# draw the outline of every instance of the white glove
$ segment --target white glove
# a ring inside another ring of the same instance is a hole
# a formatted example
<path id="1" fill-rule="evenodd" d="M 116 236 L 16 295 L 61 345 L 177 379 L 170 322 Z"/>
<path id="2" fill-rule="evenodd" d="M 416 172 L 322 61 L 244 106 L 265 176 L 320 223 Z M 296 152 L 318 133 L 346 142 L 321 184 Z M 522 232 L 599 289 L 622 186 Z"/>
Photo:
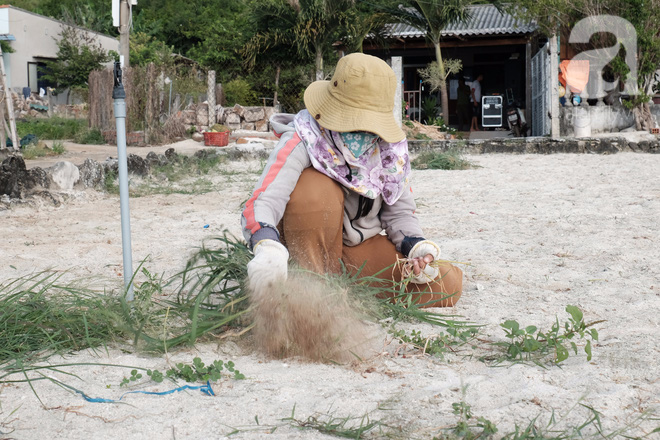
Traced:
<path id="1" fill-rule="evenodd" d="M 419 242 L 413 247 L 408 256 L 409 260 L 416 258 L 424 258 L 428 253 L 432 255 L 434 260 L 438 259 L 440 255 L 440 249 L 437 244 L 429 240 L 424 240 Z M 425 284 L 431 282 L 436 279 L 439 274 L 439 269 L 428 264 L 427 264 L 418 275 L 412 274 L 411 282 L 418 284 Z"/>
<path id="2" fill-rule="evenodd" d="M 287 277 L 287 265 L 289 254 L 286 248 L 280 243 L 274 240 L 266 239 L 258 242 L 253 250 L 254 258 L 247 264 L 249 287 L 253 293 L 265 289 L 271 289 L 274 283 L 286 281 Z"/>

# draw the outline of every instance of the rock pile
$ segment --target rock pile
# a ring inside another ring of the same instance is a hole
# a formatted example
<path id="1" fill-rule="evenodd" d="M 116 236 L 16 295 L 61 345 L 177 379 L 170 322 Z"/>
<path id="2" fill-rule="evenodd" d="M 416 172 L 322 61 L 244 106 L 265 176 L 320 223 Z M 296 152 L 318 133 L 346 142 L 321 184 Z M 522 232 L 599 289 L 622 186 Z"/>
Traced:
<path id="1" fill-rule="evenodd" d="M 23 199 L 35 194 L 44 194 L 45 190 L 56 191 L 66 191 L 89 188 L 99 190 L 105 189 L 106 176 L 111 175 L 116 176 L 118 172 L 118 164 L 117 159 L 110 158 L 103 162 L 98 162 L 88 158 L 79 166 L 67 161 L 61 161 L 50 167 L 44 169 L 37 167 L 27 170 L 24 160 L 21 155 L 8 155 L 0 165 L 0 194 L 6 203 L 6 199 Z M 133 154 L 128 154 L 127 161 L 129 174 L 143 177 L 149 174 L 151 167 L 157 165 L 164 165 L 178 161 L 179 157 L 172 147 L 163 154 L 149 153 L 146 158 Z"/>
<path id="2" fill-rule="evenodd" d="M 234 130 L 245 130 L 261 132 L 270 132 L 269 119 L 277 110 L 273 107 L 265 107 L 261 106 L 245 107 L 237 104 L 232 107 L 223 107 L 219 105 L 216 106 L 216 123 L 223 124 Z M 199 132 L 207 130 L 209 126 L 209 112 L 207 102 L 189 104 L 182 113 L 185 126 L 188 130 L 193 129 Z"/>
<path id="3" fill-rule="evenodd" d="M 27 99 L 21 94 L 15 92 L 11 92 L 15 118 L 23 118 L 29 116 L 34 117 L 45 116 L 48 110 L 48 103 L 47 98 L 41 97 L 35 93 L 30 94 Z"/>

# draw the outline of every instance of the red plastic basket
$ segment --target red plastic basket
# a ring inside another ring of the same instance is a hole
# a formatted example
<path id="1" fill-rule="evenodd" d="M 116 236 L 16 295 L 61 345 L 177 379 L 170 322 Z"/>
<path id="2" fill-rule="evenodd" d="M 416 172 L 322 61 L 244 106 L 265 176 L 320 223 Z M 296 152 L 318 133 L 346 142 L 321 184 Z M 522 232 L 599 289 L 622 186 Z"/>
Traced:
<path id="1" fill-rule="evenodd" d="M 229 130 L 224 132 L 204 132 L 203 134 L 204 138 L 204 142 L 206 146 L 216 146 L 220 147 L 227 146 L 229 142 Z"/>

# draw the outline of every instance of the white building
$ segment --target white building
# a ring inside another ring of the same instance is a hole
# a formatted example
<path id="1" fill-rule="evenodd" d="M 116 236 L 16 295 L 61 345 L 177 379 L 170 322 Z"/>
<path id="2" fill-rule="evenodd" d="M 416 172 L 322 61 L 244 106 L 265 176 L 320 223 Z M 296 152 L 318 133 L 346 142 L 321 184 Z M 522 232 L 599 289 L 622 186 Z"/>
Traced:
<path id="1" fill-rule="evenodd" d="M 0 40 L 9 41 L 14 53 L 2 53 L 8 85 L 14 91 L 21 93 L 25 87 L 29 87 L 32 92 L 38 92 L 44 85 L 38 67 L 48 60 L 56 59 L 58 50 L 57 41 L 63 28 L 66 24 L 60 21 L 37 14 L 9 5 L 0 5 Z M 119 52 L 119 40 L 113 37 L 92 31 L 85 30 L 97 40 L 105 51 Z"/>

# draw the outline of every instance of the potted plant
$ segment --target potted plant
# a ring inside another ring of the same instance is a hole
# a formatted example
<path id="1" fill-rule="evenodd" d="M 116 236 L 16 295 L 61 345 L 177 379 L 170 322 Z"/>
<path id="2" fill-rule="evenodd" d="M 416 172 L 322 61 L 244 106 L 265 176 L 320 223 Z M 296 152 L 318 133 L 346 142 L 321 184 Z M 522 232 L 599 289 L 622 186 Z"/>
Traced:
<path id="1" fill-rule="evenodd" d="M 213 124 L 207 131 L 203 132 L 205 146 L 216 146 L 220 147 L 227 146 L 229 142 L 229 135 L 231 130 L 226 126 L 222 124 Z"/>

